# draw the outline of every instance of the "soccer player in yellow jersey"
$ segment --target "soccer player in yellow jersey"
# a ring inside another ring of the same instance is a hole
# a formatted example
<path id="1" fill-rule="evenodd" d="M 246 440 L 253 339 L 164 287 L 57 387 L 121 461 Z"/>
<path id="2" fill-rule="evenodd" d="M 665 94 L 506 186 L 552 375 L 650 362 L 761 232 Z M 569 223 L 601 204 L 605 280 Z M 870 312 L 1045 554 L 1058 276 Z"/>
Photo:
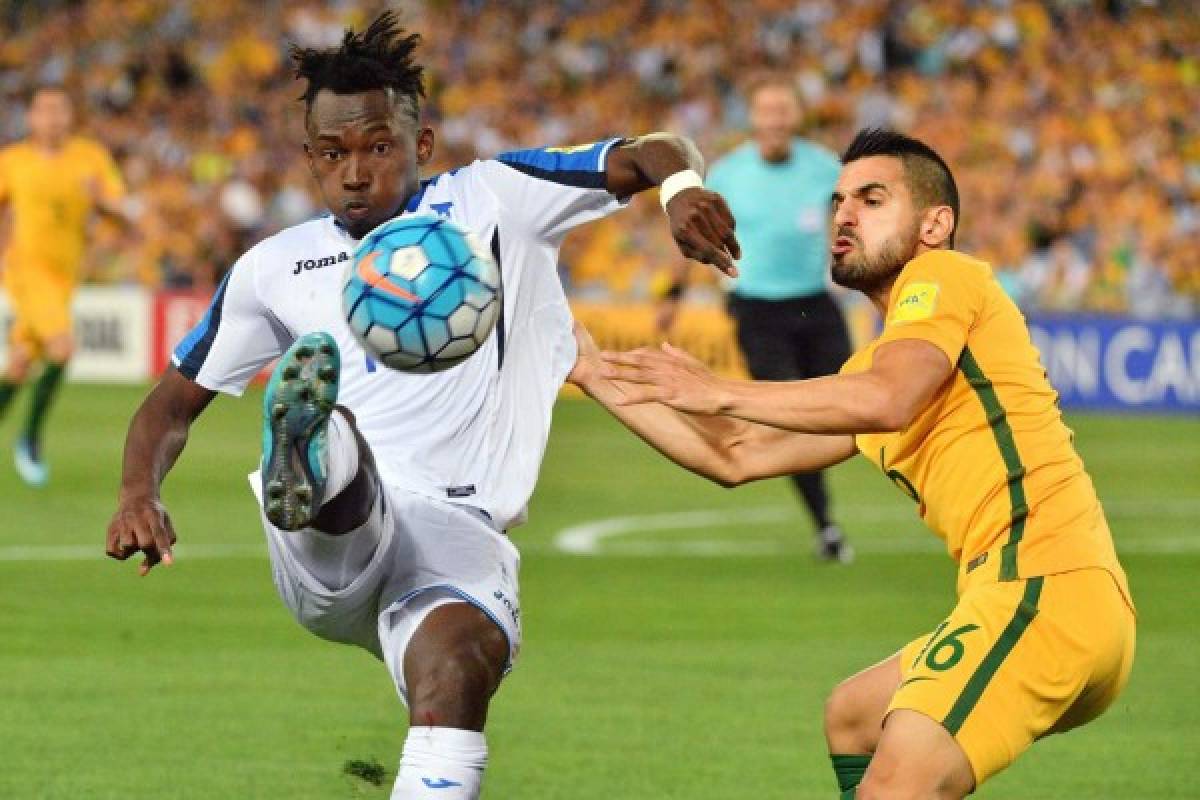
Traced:
<path id="1" fill-rule="evenodd" d="M 66 92 L 58 87 L 42 87 L 33 94 L 28 115 L 29 138 L 0 150 L 0 205 L 10 209 L 8 241 L 0 261 L 0 281 L 12 307 L 13 320 L 7 369 L 0 381 L 0 415 L 5 411 L 34 364 L 41 361 L 42 369 L 35 383 L 28 418 L 13 452 L 17 469 L 24 481 L 37 487 L 47 482 L 48 470 L 42 455 L 41 434 L 43 424 L 73 350 L 70 309 L 84 255 L 87 227 L 94 211 L 126 218 L 119 205 L 125 188 L 113 158 L 99 142 L 71 134 L 72 104 Z"/>
<path id="2" fill-rule="evenodd" d="M 958 194 L 952 175 L 940 156 L 919 141 L 888 131 L 862 131 L 846 151 L 832 202 L 832 276 L 837 283 L 864 292 L 884 319 L 881 334 L 849 359 L 839 375 L 784 384 L 723 380 L 675 347 L 602 355 L 580 329 L 580 355 L 571 379 L 644 439 L 681 465 L 725 485 L 830 466 L 861 452 L 915 503 L 917 511 L 958 563 L 958 604 L 946 619 L 890 657 L 835 687 L 825 708 L 825 731 L 843 798 L 960 798 L 1009 764 L 1036 739 L 1084 724 L 1106 710 L 1125 684 L 1133 658 L 1136 624 L 1130 595 L 1099 501 L 1062 419 L 1022 316 L 998 285 L 988 265 L 952 249 L 958 217 Z"/>

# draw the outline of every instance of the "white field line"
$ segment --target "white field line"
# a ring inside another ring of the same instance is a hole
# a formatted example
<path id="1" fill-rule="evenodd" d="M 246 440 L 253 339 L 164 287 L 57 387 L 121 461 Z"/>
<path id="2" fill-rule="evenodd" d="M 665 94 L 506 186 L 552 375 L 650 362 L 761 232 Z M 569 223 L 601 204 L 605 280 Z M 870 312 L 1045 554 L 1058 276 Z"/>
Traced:
<path id="1" fill-rule="evenodd" d="M 657 556 L 661 555 L 708 556 L 747 555 L 768 556 L 799 552 L 808 546 L 807 538 L 797 534 L 794 538 L 754 539 L 755 528 L 794 522 L 800 529 L 806 525 L 797 506 L 767 506 L 744 509 L 705 510 L 608 517 L 564 528 L 555 535 L 550 549 L 574 555 Z M 0 562 L 83 562 L 104 560 L 103 545 L 80 544 L 0 546 Z M 1112 502 L 1104 505 L 1110 520 L 1200 518 L 1200 498 L 1178 498 L 1173 500 Z M 905 533 L 892 537 L 854 536 L 852 540 L 859 553 L 914 553 L 942 551 L 942 546 L 932 535 Z M 179 544 L 174 552 L 181 561 L 267 557 L 265 542 L 217 544 Z M 1193 536 L 1148 536 L 1124 541 L 1118 534 L 1117 547 L 1121 553 L 1171 554 L 1200 552 L 1200 534 Z M 612 540 L 637 534 L 685 530 L 698 530 L 735 525 L 749 529 L 746 537 L 663 541 L 650 537 L 621 541 Z M 859 507 L 845 509 L 838 517 L 851 525 L 914 522 L 915 514 L 897 509 Z M 520 544 L 523 552 L 542 552 L 546 546 L 535 543 Z"/>
<path id="2" fill-rule="evenodd" d="M 612 517 L 586 522 L 563 529 L 553 539 L 553 547 L 561 552 L 578 555 L 632 555 L 639 556 L 676 555 L 712 556 L 733 555 L 774 555 L 797 551 L 806 545 L 808 541 L 766 540 L 753 537 L 754 529 L 760 525 L 795 521 L 799 526 L 800 516 L 796 507 L 771 506 L 746 509 L 706 510 Z M 1200 498 L 1182 498 L 1171 501 L 1135 501 L 1104 504 L 1110 519 L 1151 518 L 1200 518 Z M 878 553 L 937 552 L 943 547 L 933 536 L 914 536 L 906 532 L 893 538 L 869 537 L 852 537 L 853 544 L 859 552 Z M 1200 552 L 1200 535 L 1145 537 L 1117 541 L 1118 551 L 1126 553 L 1177 553 Z M 665 541 L 641 538 L 631 541 L 610 541 L 620 537 L 666 531 L 696 530 L 737 525 L 747 530 L 748 537 Z M 915 515 L 888 509 L 869 509 L 860 507 L 842 514 L 841 518 L 852 523 L 876 523 L 914 521 Z"/>

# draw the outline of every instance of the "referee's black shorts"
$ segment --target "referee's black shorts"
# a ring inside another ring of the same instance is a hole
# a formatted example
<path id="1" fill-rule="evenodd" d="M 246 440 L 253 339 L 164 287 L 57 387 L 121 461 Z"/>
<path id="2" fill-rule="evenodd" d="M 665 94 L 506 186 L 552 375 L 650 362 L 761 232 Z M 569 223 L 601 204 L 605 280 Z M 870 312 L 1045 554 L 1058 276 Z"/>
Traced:
<path id="1" fill-rule="evenodd" d="M 730 294 L 728 309 L 736 324 L 737 339 L 753 379 L 774 381 L 808 379 L 836 373 L 850 356 L 851 348 L 847 327 L 839 308 L 829 293 L 781 300 L 766 300 Z"/>

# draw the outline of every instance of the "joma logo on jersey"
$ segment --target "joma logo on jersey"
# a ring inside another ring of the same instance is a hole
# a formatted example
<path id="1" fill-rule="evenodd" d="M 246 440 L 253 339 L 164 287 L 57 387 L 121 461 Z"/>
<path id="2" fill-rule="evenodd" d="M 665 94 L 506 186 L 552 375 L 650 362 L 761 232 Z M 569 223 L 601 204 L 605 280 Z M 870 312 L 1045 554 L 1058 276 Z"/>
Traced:
<path id="1" fill-rule="evenodd" d="M 334 256 L 328 256 L 316 259 L 309 259 L 297 260 L 292 274 L 297 275 L 304 271 L 312 270 L 335 265 L 349 260 L 349 254 L 344 251 Z"/>

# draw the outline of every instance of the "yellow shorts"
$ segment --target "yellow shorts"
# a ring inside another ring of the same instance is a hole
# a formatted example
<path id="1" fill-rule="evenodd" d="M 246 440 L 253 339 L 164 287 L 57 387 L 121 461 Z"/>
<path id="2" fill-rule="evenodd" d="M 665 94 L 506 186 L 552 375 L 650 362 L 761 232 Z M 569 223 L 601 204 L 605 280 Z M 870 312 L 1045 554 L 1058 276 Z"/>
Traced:
<path id="1" fill-rule="evenodd" d="M 982 582 L 967 588 L 949 618 L 928 635 L 912 641 L 901 652 L 902 682 L 888 708 L 916 710 L 940 722 L 956 738 L 972 766 L 977 786 L 1006 767 L 1037 738 L 1083 725 L 1107 710 L 1127 682 L 1135 649 L 1135 617 L 1111 574 L 1097 567 L 1009 582 Z"/>
<path id="2" fill-rule="evenodd" d="M 51 273 L 47 274 L 32 270 L 5 270 L 4 279 L 4 289 L 11 304 L 13 323 L 10 333 L 10 343 L 15 348 L 22 348 L 31 355 L 39 355 L 46 340 L 72 333 L 71 304 L 75 289 L 74 283 Z"/>

